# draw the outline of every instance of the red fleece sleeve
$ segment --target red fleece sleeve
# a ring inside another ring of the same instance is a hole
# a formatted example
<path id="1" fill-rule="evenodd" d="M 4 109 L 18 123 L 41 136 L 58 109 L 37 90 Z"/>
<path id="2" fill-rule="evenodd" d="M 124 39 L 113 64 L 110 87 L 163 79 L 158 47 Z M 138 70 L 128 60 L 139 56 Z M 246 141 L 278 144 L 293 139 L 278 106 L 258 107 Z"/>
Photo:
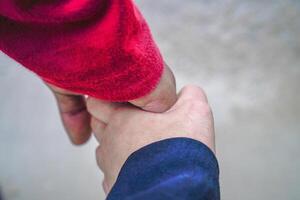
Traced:
<path id="1" fill-rule="evenodd" d="M 157 84 L 162 74 L 163 68 L 163 61 L 158 49 L 152 38 L 148 25 L 134 4 L 132 0 L 0 0 L 0 50 L 53 85 L 79 93 L 86 94 L 101 99 L 115 101 L 128 101 L 148 94 Z"/>

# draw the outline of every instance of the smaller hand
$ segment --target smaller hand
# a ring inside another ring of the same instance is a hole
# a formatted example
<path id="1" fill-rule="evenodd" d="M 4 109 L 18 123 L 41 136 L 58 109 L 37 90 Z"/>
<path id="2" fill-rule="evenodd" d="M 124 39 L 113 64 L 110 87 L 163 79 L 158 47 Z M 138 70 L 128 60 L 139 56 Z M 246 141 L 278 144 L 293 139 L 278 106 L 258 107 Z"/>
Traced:
<path id="1" fill-rule="evenodd" d="M 103 188 L 106 193 L 110 191 L 116 180 L 122 166 L 129 156 L 134 152 L 147 145 L 160 140 L 177 137 L 185 137 L 194 139 L 200 141 L 208 146 L 213 151 L 215 151 L 213 118 L 212 113 L 205 94 L 199 87 L 191 86 L 187 86 L 179 93 L 179 98 L 175 105 L 165 113 L 152 113 L 143 111 L 128 104 L 109 103 L 92 98 L 87 99 L 87 107 L 92 116 L 91 122 L 91 126 L 95 136 L 100 144 L 96 151 L 97 164 L 104 174 Z"/>
<path id="2" fill-rule="evenodd" d="M 61 117 L 65 128 L 73 144 L 79 145 L 85 143 L 89 138 L 91 134 L 90 121 L 90 116 L 86 109 L 86 104 L 84 96 L 82 94 L 78 94 L 62 89 L 50 84 L 46 83 L 50 88 L 53 92 L 57 102 L 60 112 Z M 169 67 L 166 66 L 162 77 L 157 87 L 150 94 L 134 100 L 128 102 L 144 110 L 152 112 L 162 112 L 168 110 L 176 101 L 176 89 L 175 80 L 172 72 Z"/>

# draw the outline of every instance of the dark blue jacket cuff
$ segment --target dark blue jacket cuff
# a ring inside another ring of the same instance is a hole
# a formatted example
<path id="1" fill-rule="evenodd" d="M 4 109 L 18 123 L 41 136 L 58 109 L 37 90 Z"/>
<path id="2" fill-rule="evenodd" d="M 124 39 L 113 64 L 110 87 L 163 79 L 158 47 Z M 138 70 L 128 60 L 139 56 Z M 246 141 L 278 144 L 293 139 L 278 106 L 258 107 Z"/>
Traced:
<path id="1" fill-rule="evenodd" d="M 172 138 L 153 143 L 140 149 L 132 154 L 127 160 L 120 171 L 118 178 L 107 198 L 109 200 L 135 200 L 139 199 L 144 200 L 205 200 L 220 200 L 219 179 L 219 170 L 217 160 L 213 152 L 207 146 L 200 142 L 192 139 L 184 138 Z"/>

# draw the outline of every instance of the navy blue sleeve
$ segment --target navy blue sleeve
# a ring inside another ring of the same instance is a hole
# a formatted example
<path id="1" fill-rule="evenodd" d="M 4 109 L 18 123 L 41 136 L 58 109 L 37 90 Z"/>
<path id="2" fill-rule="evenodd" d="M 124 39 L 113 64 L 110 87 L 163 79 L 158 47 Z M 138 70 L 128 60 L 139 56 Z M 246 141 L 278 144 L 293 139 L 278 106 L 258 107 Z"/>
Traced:
<path id="1" fill-rule="evenodd" d="M 213 152 L 205 145 L 198 141 L 186 138 L 172 138 L 153 143 L 140 149 L 132 154 L 127 160 L 123 166 L 120 172 L 116 182 L 107 198 L 109 200 L 196 200 L 220 200 L 219 179 L 219 170 L 217 160 Z"/>

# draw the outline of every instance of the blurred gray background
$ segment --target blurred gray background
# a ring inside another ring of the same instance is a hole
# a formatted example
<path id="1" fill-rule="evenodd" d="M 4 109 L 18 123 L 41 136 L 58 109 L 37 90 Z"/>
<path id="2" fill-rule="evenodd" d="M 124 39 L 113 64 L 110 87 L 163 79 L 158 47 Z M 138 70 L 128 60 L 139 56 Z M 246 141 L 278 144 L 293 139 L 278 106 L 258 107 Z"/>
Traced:
<path id="1" fill-rule="evenodd" d="M 137 2 L 148 21 L 159 46 L 167 62 L 173 69 L 176 75 L 179 87 L 189 83 L 200 85 L 206 90 L 215 115 L 218 153 L 221 170 L 222 200 L 251 200 L 255 199 L 274 200 L 300 200 L 300 89 L 300 0 L 162 0 L 158 1 L 138 0 Z M 101 187 L 101 174 L 98 170 L 94 158 L 95 141 L 91 140 L 88 144 L 81 147 L 71 146 L 60 122 L 54 99 L 48 90 L 38 78 L 1 53 L 0 55 L 0 186 L 5 200 L 51 200 L 55 199 L 70 200 L 88 200 L 105 199 Z"/>

